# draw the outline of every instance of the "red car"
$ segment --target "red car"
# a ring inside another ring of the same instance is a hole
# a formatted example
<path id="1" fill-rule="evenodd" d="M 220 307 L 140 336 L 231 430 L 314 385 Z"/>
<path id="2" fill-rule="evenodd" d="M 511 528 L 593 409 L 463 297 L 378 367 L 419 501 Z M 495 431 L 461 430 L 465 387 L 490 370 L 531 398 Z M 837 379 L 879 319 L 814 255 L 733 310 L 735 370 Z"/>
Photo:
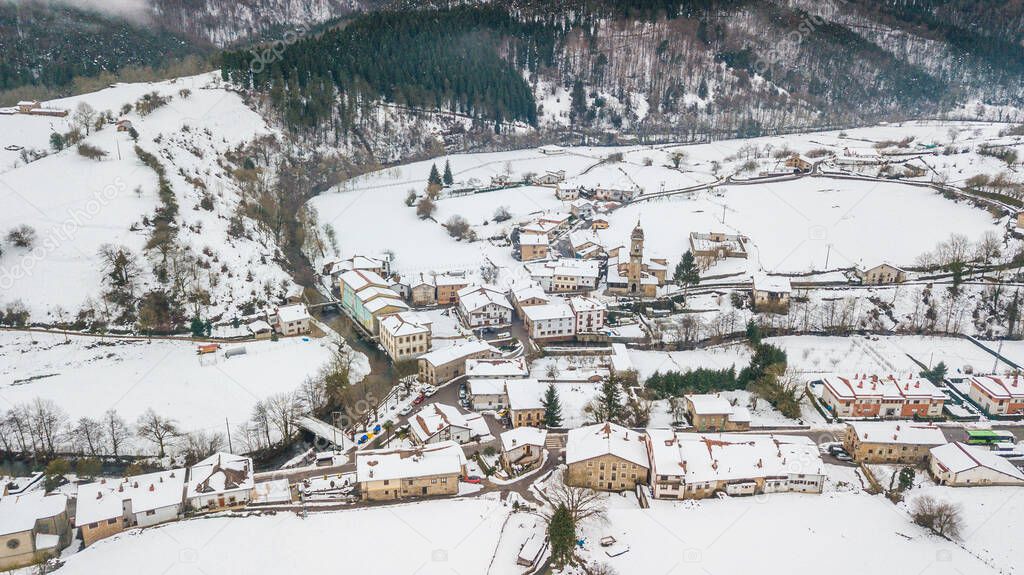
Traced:
<path id="1" fill-rule="evenodd" d="M 468 476 L 463 478 L 463 481 L 467 483 L 477 484 L 481 484 L 483 479 L 478 476 L 472 475 L 474 476 Z"/>
<path id="2" fill-rule="evenodd" d="M 413 404 L 415 405 L 419 405 L 420 404 L 424 401 L 426 396 L 422 394 L 420 394 L 413 400 Z"/>

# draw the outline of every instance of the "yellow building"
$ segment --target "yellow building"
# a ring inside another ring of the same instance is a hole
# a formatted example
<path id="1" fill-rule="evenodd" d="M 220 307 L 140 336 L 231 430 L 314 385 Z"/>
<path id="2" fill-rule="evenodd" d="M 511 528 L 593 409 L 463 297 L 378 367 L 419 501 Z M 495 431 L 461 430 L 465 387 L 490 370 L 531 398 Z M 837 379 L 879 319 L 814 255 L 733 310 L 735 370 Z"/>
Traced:
<path id="1" fill-rule="evenodd" d="M 411 449 L 386 449 L 361 451 L 356 457 L 356 476 L 362 500 L 381 501 L 407 498 L 458 494 L 459 478 L 465 475 L 466 458 L 461 447 L 452 440 Z"/>
<path id="2" fill-rule="evenodd" d="M 71 531 L 68 510 L 68 498 L 64 495 L 46 495 L 41 489 L 18 495 L 9 495 L 0 499 L 0 570 L 8 570 L 39 563 L 56 556 L 70 543 Z"/>
<path id="3" fill-rule="evenodd" d="M 635 489 L 636 485 L 648 483 L 650 464 L 645 434 L 635 432 L 612 423 L 607 422 L 570 430 L 566 447 L 566 462 L 568 466 L 566 482 L 571 485 L 606 491 L 622 491 Z"/>
<path id="4" fill-rule="evenodd" d="M 848 424 L 844 440 L 844 447 L 855 461 L 867 463 L 893 463 L 918 464 L 927 461 L 931 448 L 948 443 L 941 429 L 934 425 L 892 421 L 857 421 Z"/>

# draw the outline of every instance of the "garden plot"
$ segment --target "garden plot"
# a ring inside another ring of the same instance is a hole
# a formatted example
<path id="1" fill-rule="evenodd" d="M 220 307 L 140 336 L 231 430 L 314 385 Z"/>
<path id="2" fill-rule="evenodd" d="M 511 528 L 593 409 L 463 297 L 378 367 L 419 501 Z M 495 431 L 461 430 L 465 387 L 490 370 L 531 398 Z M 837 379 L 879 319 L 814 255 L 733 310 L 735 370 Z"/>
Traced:
<path id="1" fill-rule="evenodd" d="M 738 371 L 749 364 L 751 355 L 750 348 L 745 344 L 731 344 L 695 350 L 665 352 L 629 349 L 628 354 L 642 381 L 657 372 L 663 373 L 670 371 L 686 372 L 701 368 L 718 370 L 733 367 Z"/>
<path id="2" fill-rule="evenodd" d="M 788 366 L 808 381 L 832 374 L 849 375 L 861 374 L 898 375 L 919 372 L 921 368 L 916 364 L 903 352 L 885 339 L 856 336 L 845 337 L 793 336 L 768 338 L 766 341 L 783 349 L 787 354 Z"/>
<path id="3" fill-rule="evenodd" d="M 341 570 L 353 573 L 415 573 L 420 574 L 485 573 L 497 545 L 500 529 L 509 511 L 493 499 L 477 498 L 425 502 L 377 508 L 310 514 L 304 518 L 289 512 L 272 515 L 241 517 L 220 517 L 182 521 L 155 528 L 125 532 L 100 542 L 70 557 L 58 572 L 62 575 L 92 574 L 123 575 L 140 573 L 211 574 L 241 574 L 326 573 Z"/>
<path id="4" fill-rule="evenodd" d="M 149 408 L 178 422 L 183 431 L 223 431 L 225 418 L 233 425 L 241 424 L 249 418 L 256 402 L 274 394 L 294 391 L 331 358 L 333 346 L 328 339 L 286 338 L 276 342 L 266 341 L 224 345 L 224 349 L 245 348 L 247 353 L 226 359 L 222 352 L 203 356 L 196 355 L 196 345 L 188 341 L 107 339 L 96 337 L 70 336 L 67 340 L 59 334 L 0 332 L 0 404 L 4 409 L 39 398 L 51 400 L 63 409 L 73 421 L 81 417 L 100 418 L 107 409 L 114 409 L 127 421 L 132 422 Z M 361 355 L 355 366 L 357 373 L 366 373 L 365 359 Z"/>

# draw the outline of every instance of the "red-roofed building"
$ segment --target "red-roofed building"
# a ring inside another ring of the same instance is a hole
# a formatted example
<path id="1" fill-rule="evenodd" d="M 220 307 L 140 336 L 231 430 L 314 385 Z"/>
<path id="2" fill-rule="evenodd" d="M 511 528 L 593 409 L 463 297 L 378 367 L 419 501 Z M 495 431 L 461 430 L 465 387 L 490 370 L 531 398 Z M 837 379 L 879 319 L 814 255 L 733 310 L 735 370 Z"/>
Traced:
<path id="1" fill-rule="evenodd" d="M 1016 376 L 1003 378 L 995 376 L 979 376 L 971 378 L 969 398 L 976 403 L 989 415 L 1024 415 L 1024 382 Z"/>
<path id="2" fill-rule="evenodd" d="M 936 417 L 941 415 L 946 397 L 935 385 L 925 378 L 913 377 L 898 379 L 891 375 L 885 378 L 863 374 L 852 378 L 844 377 L 824 378 L 823 383 L 822 400 L 836 416 L 846 418 L 884 418 L 891 419 L 919 417 Z"/>

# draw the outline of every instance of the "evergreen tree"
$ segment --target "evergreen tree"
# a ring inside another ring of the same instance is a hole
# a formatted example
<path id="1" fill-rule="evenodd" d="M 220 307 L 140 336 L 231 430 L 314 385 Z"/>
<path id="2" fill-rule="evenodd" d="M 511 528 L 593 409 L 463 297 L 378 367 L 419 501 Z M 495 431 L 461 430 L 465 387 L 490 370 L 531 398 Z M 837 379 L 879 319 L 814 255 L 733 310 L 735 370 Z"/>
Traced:
<path id="1" fill-rule="evenodd" d="M 57 132 L 51 133 L 49 141 L 50 145 L 54 152 L 58 152 L 64 149 L 65 145 L 65 140 L 63 135 Z"/>
<path id="2" fill-rule="evenodd" d="M 586 97 L 583 85 L 581 81 L 577 80 L 574 84 L 571 91 L 570 118 L 573 122 L 578 122 L 585 118 L 587 111 L 587 104 Z"/>
<path id="3" fill-rule="evenodd" d="M 549 383 L 545 396 L 542 400 L 542 404 L 544 407 L 544 423 L 548 428 L 561 426 L 562 420 L 562 416 L 560 402 L 557 392 L 553 383 Z"/>
<path id="4" fill-rule="evenodd" d="M 694 257 L 691 251 L 687 250 L 682 256 L 680 261 L 675 268 L 673 279 L 678 285 L 688 286 L 698 284 L 700 280 L 699 271 L 696 266 Z"/>
<path id="5" fill-rule="evenodd" d="M 937 385 L 940 385 L 944 379 L 948 369 L 944 362 L 941 361 L 928 370 L 924 370 L 920 372 L 920 376 L 925 378 Z"/>
<path id="6" fill-rule="evenodd" d="M 570 511 L 563 502 L 557 507 L 548 524 L 548 534 L 553 564 L 559 570 L 572 560 L 574 547 L 576 543 L 575 525 Z"/>
<path id="7" fill-rule="evenodd" d="M 433 164 L 428 178 L 428 187 L 434 187 L 432 186 L 442 187 L 442 179 L 440 174 L 435 164 Z"/>
<path id="8" fill-rule="evenodd" d="M 619 423 L 621 422 L 623 414 L 622 395 L 619 378 L 614 375 L 610 375 L 603 383 L 598 401 L 598 405 L 599 411 L 595 413 L 597 419 Z"/>
<path id="9" fill-rule="evenodd" d="M 760 328 L 755 321 L 752 319 L 748 321 L 746 328 L 746 335 L 750 343 L 755 346 L 759 345 L 762 338 Z"/>
<path id="10" fill-rule="evenodd" d="M 191 320 L 190 329 L 191 335 L 194 337 L 203 337 L 205 332 L 205 325 L 203 321 L 197 316 Z"/>
<path id="11" fill-rule="evenodd" d="M 448 160 L 446 160 L 445 165 L 443 176 L 443 183 L 447 186 L 451 186 L 454 182 L 453 175 L 451 169 L 450 164 Z"/>

